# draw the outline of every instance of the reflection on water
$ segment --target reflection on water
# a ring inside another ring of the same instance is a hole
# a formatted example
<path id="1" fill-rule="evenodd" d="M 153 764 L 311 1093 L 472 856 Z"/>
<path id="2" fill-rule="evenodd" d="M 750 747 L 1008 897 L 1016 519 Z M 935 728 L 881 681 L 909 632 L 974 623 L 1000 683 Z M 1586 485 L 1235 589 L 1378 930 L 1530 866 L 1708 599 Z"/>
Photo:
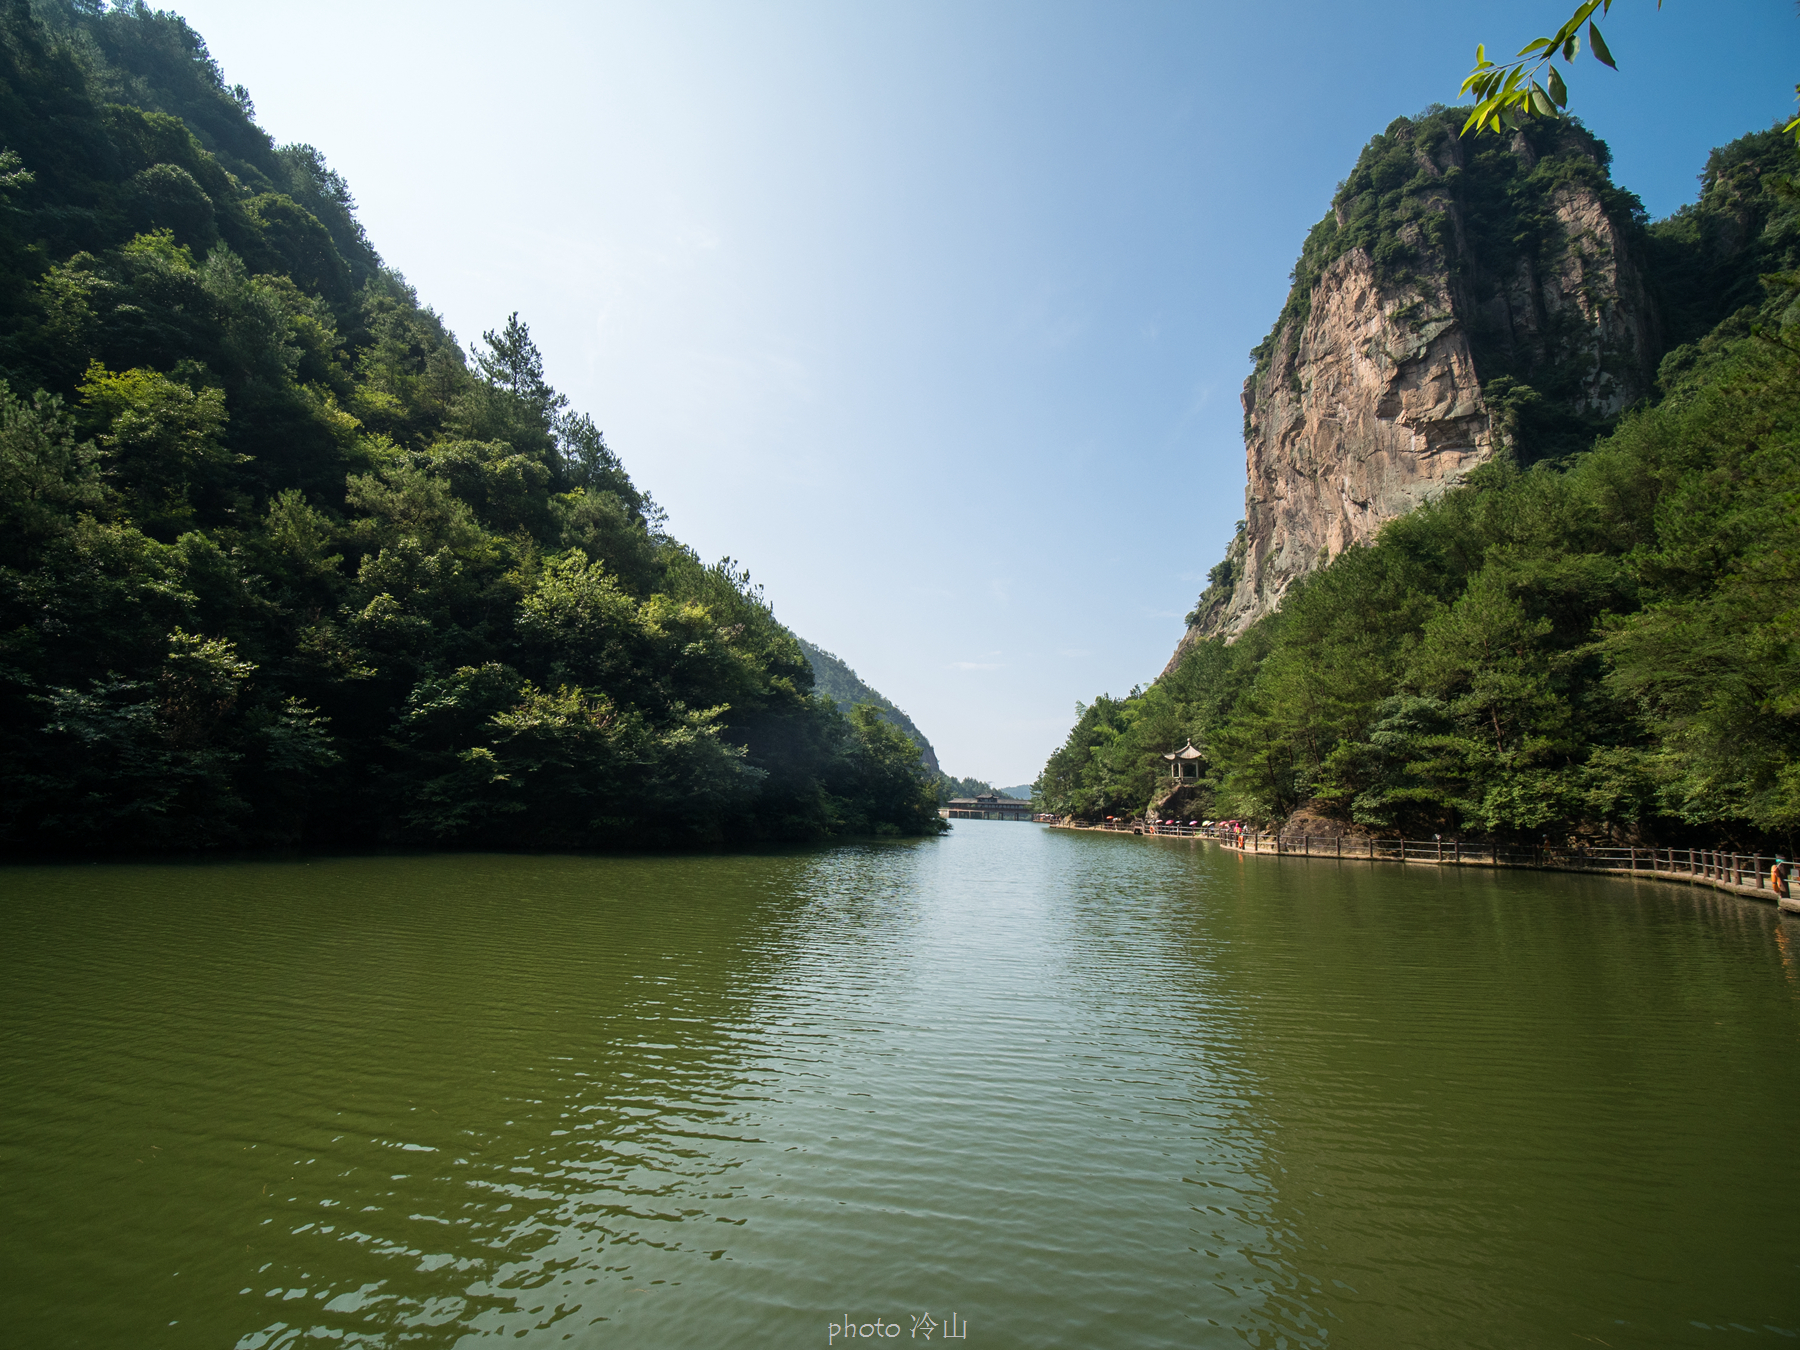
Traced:
<path id="1" fill-rule="evenodd" d="M 5 877 L 1 1287 L 18 1344 L 155 1347 L 581 1345 L 828 1344 L 828 1325 L 896 1324 L 909 1343 L 965 1325 L 969 1346 L 1710 1344 L 1720 1332 L 1800 1335 L 1800 1237 L 1790 1144 L 1800 1103 L 1800 925 L 1750 903 L 1667 885 L 1237 857 L 1190 842 L 1068 835 L 1003 822 L 961 822 L 946 840 L 734 858 L 400 857 L 280 863 L 11 869 Z"/>

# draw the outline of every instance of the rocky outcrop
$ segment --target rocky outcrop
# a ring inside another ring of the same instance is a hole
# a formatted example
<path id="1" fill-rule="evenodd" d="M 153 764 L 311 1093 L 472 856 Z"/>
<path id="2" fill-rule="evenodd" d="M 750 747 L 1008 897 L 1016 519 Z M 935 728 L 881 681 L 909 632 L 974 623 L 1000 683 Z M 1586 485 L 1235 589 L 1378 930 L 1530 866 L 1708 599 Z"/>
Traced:
<path id="1" fill-rule="evenodd" d="M 1320 279 L 1306 323 L 1297 334 L 1283 334 L 1266 375 L 1245 385 L 1247 472 L 1244 570 L 1219 628 L 1234 636 L 1277 605 L 1291 583 L 1347 548 L 1372 538 L 1382 525 L 1456 482 L 1493 454 L 1493 435 L 1466 331 L 1446 290 L 1383 286 L 1368 255 L 1359 248 L 1334 262 Z"/>
<path id="2" fill-rule="evenodd" d="M 1324 265 L 1272 337 L 1243 391 L 1247 480 L 1244 524 L 1201 601 L 1168 669 L 1199 639 L 1222 634 L 1232 639 L 1275 608 L 1296 581 L 1356 544 L 1370 541 L 1385 524 L 1462 481 L 1472 469 L 1511 448 L 1519 432 L 1513 401 L 1492 406 L 1484 388 L 1516 392 L 1527 376 L 1532 407 L 1550 399 L 1558 416 L 1596 422 L 1615 416 L 1650 390 L 1657 354 L 1654 314 L 1632 252 L 1629 217 L 1621 224 L 1596 157 L 1574 175 L 1535 174 L 1537 154 L 1522 137 L 1511 148 L 1514 194 L 1536 188 L 1533 221 L 1541 237 L 1534 247 L 1497 257 L 1463 195 L 1473 178 L 1465 142 L 1440 134 L 1420 138 L 1412 152 L 1414 216 L 1391 235 L 1410 266 L 1379 265 L 1367 247 L 1350 247 Z M 1384 139 L 1391 164 L 1394 136 L 1409 137 L 1411 124 L 1397 123 Z M 1335 224 L 1347 226 L 1351 207 L 1340 192 Z M 1497 171 L 1485 160 L 1477 172 L 1493 178 Z M 1502 372 L 1512 377 L 1503 387 L 1488 384 Z"/>
<path id="3" fill-rule="evenodd" d="M 1554 368 L 1556 378 L 1567 385 L 1567 397 L 1577 410 L 1608 420 L 1650 393 L 1661 348 L 1659 325 L 1632 242 L 1591 187 L 1565 183 L 1551 192 L 1549 207 L 1558 244 L 1544 261 L 1528 256 L 1518 262 L 1510 277 L 1484 300 L 1465 298 L 1460 302 L 1477 340 L 1494 343 L 1496 363 L 1527 370 Z"/>

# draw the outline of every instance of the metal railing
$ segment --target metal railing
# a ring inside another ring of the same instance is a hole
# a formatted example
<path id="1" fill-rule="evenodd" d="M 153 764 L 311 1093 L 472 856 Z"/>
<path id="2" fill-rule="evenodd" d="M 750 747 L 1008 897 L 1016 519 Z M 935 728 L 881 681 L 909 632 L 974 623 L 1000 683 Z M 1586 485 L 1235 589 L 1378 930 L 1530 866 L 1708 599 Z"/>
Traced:
<path id="1" fill-rule="evenodd" d="M 1670 876 L 1701 881 L 1725 889 L 1769 892 L 1772 871 L 1779 860 L 1774 855 L 1691 848 L 1525 846 L 1437 839 L 1426 841 L 1353 836 L 1268 833 L 1181 825 L 1140 825 L 1148 835 L 1208 838 L 1248 853 L 1355 860 L 1497 867 L 1527 867 Z M 1129 825 L 1110 825 L 1106 828 L 1133 828 Z"/>

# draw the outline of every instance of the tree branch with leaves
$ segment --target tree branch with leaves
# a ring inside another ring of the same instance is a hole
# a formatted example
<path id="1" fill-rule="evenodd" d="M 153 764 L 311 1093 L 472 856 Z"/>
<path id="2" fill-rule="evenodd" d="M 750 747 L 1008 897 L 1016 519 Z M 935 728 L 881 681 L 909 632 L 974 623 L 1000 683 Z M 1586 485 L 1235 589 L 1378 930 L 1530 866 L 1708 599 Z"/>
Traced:
<path id="1" fill-rule="evenodd" d="M 1554 63 L 1559 54 L 1564 63 L 1572 63 L 1580 51 L 1582 26 L 1586 25 L 1589 49 L 1595 58 L 1613 70 L 1618 68 L 1593 17 L 1596 11 L 1608 15 L 1612 0 L 1585 0 L 1553 35 L 1532 40 L 1512 60 L 1498 64 L 1487 59 L 1484 44 L 1478 44 L 1475 67 L 1464 80 L 1460 94 L 1474 94 L 1477 101 L 1461 131 L 1497 132 L 1516 129 L 1519 123 L 1534 116 L 1558 117 L 1567 106 L 1568 92 L 1563 75 Z"/>
<path id="2" fill-rule="evenodd" d="M 1580 51 L 1584 26 L 1589 50 L 1596 59 L 1613 70 L 1618 68 L 1594 17 L 1609 15 L 1613 0 L 1585 0 L 1553 34 L 1531 41 L 1510 61 L 1495 63 L 1487 58 L 1484 44 L 1477 45 L 1476 64 L 1462 83 L 1460 94 L 1473 94 L 1477 101 L 1461 132 L 1496 133 L 1516 130 L 1521 122 L 1536 116 L 1560 117 L 1566 109 L 1569 95 L 1564 75 L 1555 62 L 1573 63 Z M 1800 141 L 1800 116 L 1796 116 L 1782 128 Z"/>

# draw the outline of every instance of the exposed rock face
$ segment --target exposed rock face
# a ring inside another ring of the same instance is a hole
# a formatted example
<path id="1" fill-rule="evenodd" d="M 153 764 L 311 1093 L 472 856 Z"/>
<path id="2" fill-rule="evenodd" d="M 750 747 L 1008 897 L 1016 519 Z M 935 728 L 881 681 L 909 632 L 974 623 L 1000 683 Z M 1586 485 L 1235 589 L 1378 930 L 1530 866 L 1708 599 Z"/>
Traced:
<path id="1" fill-rule="evenodd" d="M 1607 209 L 1593 169 L 1544 189 L 1536 205 L 1545 243 L 1517 258 L 1485 259 L 1455 188 L 1465 180 L 1465 143 L 1441 136 L 1416 151 L 1416 182 L 1443 182 L 1444 190 L 1414 189 L 1421 218 L 1398 232 L 1413 254 L 1412 268 L 1384 268 L 1361 246 L 1344 251 L 1319 272 L 1307 305 L 1273 333 L 1265 361 L 1243 387 L 1247 476 L 1245 522 L 1169 664 L 1171 671 L 1194 641 L 1220 634 L 1233 638 L 1276 607 L 1293 583 L 1351 546 L 1371 540 L 1385 524 L 1444 491 L 1512 444 L 1516 429 L 1508 407 L 1491 408 L 1483 384 L 1501 372 L 1545 379 L 1561 415 L 1598 423 L 1616 415 L 1650 390 L 1658 353 L 1654 316 L 1627 232 Z M 1535 153 L 1522 137 L 1511 149 L 1524 171 L 1535 167 Z"/>
<path id="2" fill-rule="evenodd" d="M 1561 185 L 1552 194 L 1550 204 L 1561 244 L 1545 267 L 1525 258 L 1505 286 L 1483 304 L 1465 300 L 1476 335 L 1496 342 L 1508 356 L 1532 366 L 1556 365 L 1579 386 L 1573 400 L 1580 410 L 1611 419 L 1650 392 L 1661 345 L 1658 320 L 1632 244 L 1594 192 L 1580 185 Z"/>
<path id="3" fill-rule="evenodd" d="M 1465 329 L 1445 291 L 1432 295 L 1382 286 L 1366 253 L 1357 249 L 1332 264 L 1318 284 L 1310 314 L 1297 337 L 1284 334 L 1267 375 L 1245 387 L 1247 473 L 1244 571 L 1219 628 L 1234 636 L 1273 608 L 1293 582 L 1353 544 L 1368 540 L 1387 522 L 1454 483 L 1493 454 L 1492 431 Z"/>

